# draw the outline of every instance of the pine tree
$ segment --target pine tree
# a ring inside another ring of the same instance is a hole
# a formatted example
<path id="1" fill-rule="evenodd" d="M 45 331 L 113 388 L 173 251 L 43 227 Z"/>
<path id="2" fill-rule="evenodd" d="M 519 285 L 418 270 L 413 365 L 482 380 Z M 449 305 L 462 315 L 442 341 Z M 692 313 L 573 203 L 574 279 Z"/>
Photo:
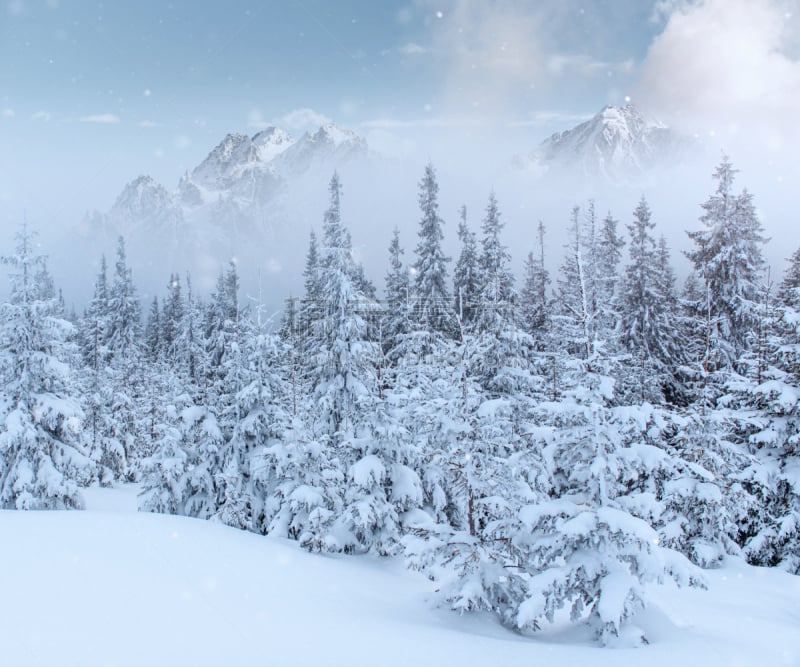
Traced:
<path id="1" fill-rule="evenodd" d="M 330 202 L 324 218 L 324 238 L 320 258 L 320 302 L 323 308 L 322 316 L 313 323 L 308 372 L 314 404 L 312 415 L 315 430 L 328 448 L 329 456 L 338 462 L 338 469 L 356 483 L 355 471 L 360 470 L 359 462 L 371 455 L 364 437 L 364 420 L 378 399 L 378 388 L 375 366 L 378 352 L 376 344 L 369 340 L 365 313 L 373 312 L 374 305 L 359 289 L 358 272 L 352 254 L 350 234 L 342 223 L 340 209 L 340 183 L 335 173 L 329 185 Z M 330 477 L 323 494 L 333 506 L 318 509 L 318 521 L 311 521 L 307 533 L 301 540 L 308 548 L 347 549 L 368 548 L 371 540 L 365 526 L 350 522 L 338 538 L 333 538 L 333 522 L 358 517 L 357 497 L 346 496 L 337 477 Z M 386 507 L 385 494 L 374 502 Z M 342 503 L 341 513 L 334 511 Z"/>
<path id="2" fill-rule="evenodd" d="M 520 316 L 523 329 L 532 335 L 537 342 L 537 348 L 543 351 L 549 320 L 550 302 L 547 295 L 547 287 L 550 282 L 549 274 L 545 267 L 544 240 L 545 227 L 540 220 L 537 228 L 538 250 L 537 257 L 530 251 L 525 261 L 524 270 L 523 286 L 520 292 Z"/>
<path id="3" fill-rule="evenodd" d="M 459 319 L 462 330 L 470 326 L 474 318 L 476 307 L 480 299 L 480 289 L 481 285 L 478 250 L 475 234 L 468 227 L 466 206 L 462 206 L 459 212 L 460 216 L 458 231 L 458 237 L 461 244 L 461 250 L 455 266 L 453 279 L 455 312 Z"/>
<path id="4" fill-rule="evenodd" d="M 154 296 L 149 310 L 147 322 L 144 334 L 146 352 L 151 362 L 157 361 L 161 356 L 162 347 L 161 332 L 162 327 L 158 297 Z"/>
<path id="5" fill-rule="evenodd" d="M 136 361 L 140 352 L 139 348 L 141 337 L 141 315 L 140 306 L 132 280 L 131 271 L 127 266 L 127 260 L 124 239 L 119 237 L 118 242 L 114 276 L 109 292 L 108 302 L 109 318 L 108 345 L 111 357 L 120 359 L 124 362 L 132 363 Z"/>
<path id="6" fill-rule="evenodd" d="M 91 482 L 96 473 L 96 466 L 89 458 L 81 437 L 81 427 L 84 415 L 75 396 L 74 375 L 69 365 L 71 355 L 65 340 L 72 326 L 56 315 L 57 305 L 51 285 L 38 283 L 46 258 L 33 254 L 33 235 L 24 224 L 16 237 L 16 251 L 2 260 L 10 268 L 11 290 L 10 300 L 0 307 L 0 366 L 4 394 L 8 403 L 8 411 L 4 416 L 4 429 L 0 436 L 0 507 L 7 509 L 50 509 L 83 508 L 83 501 L 79 488 Z"/>
<path id="7" fill-rule="evenodd" d="M 800 311 L 800 248 L 798 248 L 789 260 L 789 265 L 780 286 L 778 297 L 783 305 L 790 307 L 796 311 Z"/>
<path id="8" fill-rule="evenodd" d="M 310 335 L 312 322 L 318 317 L 321 311 L 319 274 L 320 270 L 319 257 L 319 251 L 316 234 L 313 229 L 310 233 L 309 245 L 304 272 L 304 295 L 300 302 L 298 317 L 298 331 L 301 341 L 306 341 Z"/>
<path id="9" fill-rule="evenodd" d="M 618 221 L 609 214 L 603 219 L 597 244 L 596 288 L 597 296 L 597 320 L 596 327 L 599 331 L 598 337 L 603 340 L 610 340 L 616 337 L 620 314 L 620 277 L 618 271 L 625 242 L 617 233 Z"/>
<path id="10" fill-rule="evenodd" d="M 561 277 L 558 282 L 558 294 L 555 305 L 554 324 L 556 334 L 569 353 L 584 359 L 590 359 L 595 350 L 594 321 L 595 314 L 592 302 L 592 268 L 588 262 L 588 254 L 586 250 L 585 234 L 580 222 L 580 208 L 576 206 L 572 210 L 570 230 L 571 237 L 567 250 L 567 254 L 561 268 Z"/>
<path id="11" fill-rule="evenodd" d="M 108 360 L 108 352 L 107 345 L 109 321 L 109 290 L 107 278 L 107 269 L 105 257 L 101 257 L 100 270 L 95 281 L 93 297 L 81 322 L 81 348 L 85 363 L 95 370 L 99 370 Z"/>
<path id="12" fill-rule="evenodd" d="M 643 197 L 634 212 L 634 219 L 628 227 L 631 235 L 630 248 L 630 263 L 626 269 L 622 300 L 621 325 L 621 343 L 630 354 L 633 376 L 628 383 L 636 403 L 646 401 L 657 403 L 663 401 L 663 388 L 670 373 L 670 366 L 676 358 L 678 345 L 671 306 L 671 275 L 668 260 L 668 254 L 660 256 L 652 232 L 655 226 L 651 219 L 651 210 Z M 666 253 L 665 245 L 661 253 Z"/>
<path id="13" fill-rule="evenodd" d="M 383 353 L 392 360 L 397 354 L 393 352 L 411 329 L 409 306 L 409 294 L 410 286 L 408 272 L 402 262 L 401 256 L 404 252 L 400 245 L 399 230 L 395 227 L 389 248 L 390 266 L 385 279 L 385 300 L 386 304 L 382 329 L 382 341 Z"/>
<path id="14" fill-rule="evenodd" d="M 709 360 L 713 367 L 733 368 L 747 345 L 749 335 L 754 329 L 764 262 L 761 251 L 764 241 L 761 224 L 755 212 L 752 197 L 745 189 L 739 196 L 731 192 L 736 171 L 726 157 L 713 174 L 718 183 L 716 192 L 702 205 L 704 212 L 700 219 L 704 229 L 687 233 L 697 248 L 686 254 L 703 280 L 707 291 L 708 326 L 714 359 Z"/>
<path id="15" fill-rule="evenodd" d="M 166 360 L 172 363 L 176 361 L 180 354 L 179 346 L 181 342 L 181 337 L 180 333 L 184 317 L 185 307 L 181 291 L 180 277 L 176 274 L 172 274 L 167 286 L 168 292 L 167 296 L 164 300 L 160 321 L 161 325 L 161 342 Z"/>
<path id="16" fill-rule="evenodd" d="M 313 353 L 308 360 L 313 392 L 320 409 L 324 432 L 336 440 L 340 433 L 352 427 L 352 418 L 358 409 L 359 401 L 373 393 L 375 345 L 368 341 L 364 314 L 371 306 L 363 293 L 359 291 L 355 281 L 356 269 L 352 254 L 350 234 L 341 222 L 340 205 L 341 190 L 338 177 L 335 173 L 329 185 L 330 203 L 325 213 L 323 247 L 320 254 L 319 299 L 322 310 L 321 316 L 314 321 L 312 328 Z"/>
<path id="17" fill-rule="evenodd" d="M 443 234 L 442 227 L 444 222 L 439 215 L 438 193 L 439 188 L 433 166 L 429 163 L 426 167 L 424 175 L 419 185 L 419 204 L 422 214 L 418 235 L 420 240 L 416 248 L 417 259 L 413 266 L 414 270 L 414 319 L 420 329 L 435 336 L 452 337 L 455 331 L 454 318 L 451 309 L 451 300 L 447 284 L 447 276 L 446 265 L 451 259 L 445 256 L 442 248 Z"/>

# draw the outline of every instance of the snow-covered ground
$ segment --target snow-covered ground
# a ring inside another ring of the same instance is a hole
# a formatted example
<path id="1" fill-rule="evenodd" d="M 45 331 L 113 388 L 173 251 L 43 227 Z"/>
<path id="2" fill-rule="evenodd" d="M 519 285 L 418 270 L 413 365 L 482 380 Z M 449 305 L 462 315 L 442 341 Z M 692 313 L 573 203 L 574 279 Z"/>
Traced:
<path id="1" fill-rule="evenodd" d="M 431 605 L 433 583 L 393 562 L 370 557 L 321 556 L 305 553 L 293 542 L 268 538 L 193 519 L 136 513 L 135 486 L 112 490 L 89 490 L 87 512 L 0 512 L 0 666 L 88 667 L 98 665 L 164 666 L 313 665 L 425 666 L 516 665 L 623 667 L 627 665 L 709 667 L 800 665 L 800 579 L 778 571 L 749 567 L 735 560 L 707 575 L 709 591 L 664 589 L 653 592 L 654 603 L 638 621 L 652 643 L 637 649 L 598 648 L 581 631 L 550 629 L 530 639 L 501 628 L 491 616 L 459 616 Z"/>

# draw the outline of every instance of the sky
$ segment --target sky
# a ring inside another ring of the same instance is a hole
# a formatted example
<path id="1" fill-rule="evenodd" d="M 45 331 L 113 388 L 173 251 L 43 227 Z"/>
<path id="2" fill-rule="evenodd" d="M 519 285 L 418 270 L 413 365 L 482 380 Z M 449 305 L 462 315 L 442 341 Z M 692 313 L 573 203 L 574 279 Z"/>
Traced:
<path id="1" fill-rule="evenodd" d="M 96 205 L 100 208 L 128 180 L 144 170 L 170 184 L 196 163 L 229 131 L 255 131 L 260 125 L 275 123 L 296 134 L 323 117 L 370 135 L 391 150 L 394 136 L 415 127 L 453 126 L 478 123 L 558 126 L 593 112 L 607 102 L 621 103 L 634 80 L 634 70 L 660 26 L 646 2 L 511 2 L 320 0 L 205 2 L 144 0 L 135 3 L 52 0 L 4 0 L 0 8 L 0 134 L 4 148 L 0 166 L 6 174 L 0 198 L 36 210 L 44 184 L 68 193 L 68 199 L 52 209 L 74 215 L 91 205 L 87 193 L 107 193 Z"/>
<path id="2" fill-rule="evenodd" d="M 501 145 L 501 155 L 530 150 L 552 132 L 567 129 L 609 104 L 634 103 L 683 132 L 713 139 L 759 182 L 782 183 L 789 193 L 790 167 L 800 141 L 800 0 L 281 0 L 91 2 L 87 0 L 0 0 L 0 230 L 4 239 L 24 214 L 41 227 L 69 228 L 89 209 L 107 210 L 126 182 L 146 172 L 172 189 L 183 172 L 196 166 L 227 132 L 253 132 L 273 123 L 296 135 L 330 118 L 366 137 L 371 147 L 387 155 L 435 158 L 455 146 L 477 166 L 487 144 Z"/>

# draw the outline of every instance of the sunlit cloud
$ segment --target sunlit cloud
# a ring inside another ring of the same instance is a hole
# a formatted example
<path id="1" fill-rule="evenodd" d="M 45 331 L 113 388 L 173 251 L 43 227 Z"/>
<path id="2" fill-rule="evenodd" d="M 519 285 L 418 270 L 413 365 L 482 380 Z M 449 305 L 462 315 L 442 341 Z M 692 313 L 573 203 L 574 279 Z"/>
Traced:
<path id="1" fill-rule="evenodd" d="M 539 15 L 510 0 L 495 0 L 477 3 L 466 0 L 453 0 L 444 11 L 437 8 L 437 3 L 420 0 L 422 5 L 436 11 L 436 19 L 431 24 L 432 49 L 439 61 L 438 66 L 444 74 L 443 89 L 444 103 L 451 107 L 474 110 L 478 108 L 490 112 L 507 107 L 518 98 L 520 90 L 528 89 L 546 73 L 547 56 L 539 37 L 541 29 Z"/>
<path id="2" fill-rule="evenodd" d="M 53 116 L 49 112 L 43 111 L 38 111 L 31 115 L 30 119 L 36 121 L 49 122 Z"/>
<path id="3" fill-rule="evenodd" d="M 633 96 L 664 119 L 686 129 L 723 138 L 748 137 L 763 146 L 777 148 L 790 145 L 789 137 L 798 137 L 797 116 L 800 111 L 800 61 L 791 55 L 792 12 L 800 7 L 797 0 L 703 0 L 699 2 L 659 2 L 655 18 L 665 20 L 664 30 L 652 43 L 641 69 L 641 74 Z"/>
<path id="4" fill-rule="evenodd" d="M 83 123 L 110 124 L 117 124 L 121 122 L 120 117 L 115 114 L 107 113 L 95 114 L 84 116 L 79 118 L 79 121 Z"/>
<path id="5" fill-rule="evenodd" d="M 15 116 L 15 113 L 14 109 L 10 108 L 4 108 L 0 114 L 1 116 L 6 118 L 10 118 Z"/>

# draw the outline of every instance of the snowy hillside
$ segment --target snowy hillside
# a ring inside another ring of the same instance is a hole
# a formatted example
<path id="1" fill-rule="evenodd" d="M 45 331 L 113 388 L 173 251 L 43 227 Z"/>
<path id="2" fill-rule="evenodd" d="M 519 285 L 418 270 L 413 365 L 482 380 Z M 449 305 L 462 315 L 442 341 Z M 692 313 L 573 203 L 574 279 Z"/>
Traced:
<path id="1" fill-rule="evenodd" d="M 690 146 L 689 140 L 679 135 L 662 123 L 647 116 L 634 106 L 629 104 L 621 107 L 608 105 L 590 119 L 568 130 L 553 134 L 526 156 L 519 156 L 514 160 L 518 167 L 543 171 L 575 171 L 586 176 L 600 176 L 612 182 L 635 180 L 642 177 L 651 168 L 671 162 L 687 151 Z"/>
<path id="2" fill-rule="evenodd" d="M 657 603 L 642 620 L 652 644 L 638 649 L 602 650 L 574 630 L 552 629 L 528 639 L 502 628 L 489 616 L 462 616 L 434 608 L 432 585 L 424 577 L 402 570 L 397 562 L 367 557 L 322 556 L 306 554 L 294 542 L 259 536 L 207 522 L 178 517 L 135 513 L 134 486 L 115 490 L 88 490 L 89 512 L 0 512 L 0 536 L 13 550 L 5 550 L 0 571 L 0 664 L 21 667 L 47 665 L 59 667 L 217 665 L 363 665 L 387 667 L 394 665 L 592 665 L 602 667 L 689 665 L 726 666 L 797 665 L 800 659 L 796 602 L 800 593 L 800 580 L 778 571 L 753 568 L 731 559 L 722 570 L 708 572 L 709 590 L 657 590 Z"/>

